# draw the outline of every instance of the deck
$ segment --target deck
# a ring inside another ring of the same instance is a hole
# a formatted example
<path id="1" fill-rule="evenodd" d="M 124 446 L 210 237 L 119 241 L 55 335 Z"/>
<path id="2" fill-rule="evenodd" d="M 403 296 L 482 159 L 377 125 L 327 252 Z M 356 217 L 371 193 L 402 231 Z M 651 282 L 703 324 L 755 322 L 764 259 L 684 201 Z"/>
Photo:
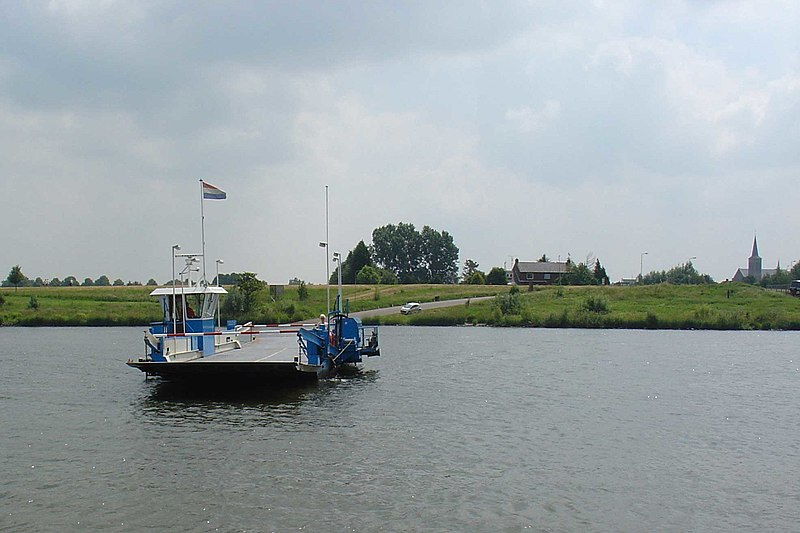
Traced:
<path id="1" fill-rule="evenodd" d="M 297 335 L 293 334 L 261 335 L 251 342 L 244 343 L 240 349 L 231 350 L 208 357 L 181 362 L 154 362 L 130 361 L 126 364 L 149 374 L 171 379 L 192 378 L 190 379 L 207 378 L 211 380 L 254 380 L 315 379 L 317 375 L 296 370 L 295 358 L 298 353 Z"/>

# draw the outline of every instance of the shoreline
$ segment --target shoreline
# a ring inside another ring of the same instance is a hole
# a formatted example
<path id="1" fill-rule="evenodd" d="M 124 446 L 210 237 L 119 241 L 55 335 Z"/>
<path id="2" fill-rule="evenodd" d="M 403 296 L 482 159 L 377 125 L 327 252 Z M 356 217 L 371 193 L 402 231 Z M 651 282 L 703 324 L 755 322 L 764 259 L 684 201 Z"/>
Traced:
<path id="1" fill-rule="evenodd" d="M 706 285 L 596 286 L 548 286 L 529 289 L 504 286 L 420 285 L 344 286 L 344 292 L 353 316 L 361 318 L 365 325 L 452 326 L 511 327 L 557 329 L 640 329 L 645 330 L 800 331 L 800 298 L 740 283 L 723 283 Z M 0 291 L 5 300 L 0 305 L 0 326 L 37 327 L 145 327 L 161 318 L 159 305 L 148 297 L 151 288 L 118 287 L 112 288 L 34 288 Z M 253 310 L 234 317 L 241 323 L 251 319 L 255 323 L 285 323 L 298 322 L 325 312 L 326 286 L 311 286 L 308 296 L 301 301 L 295 288 L 287 287 L 281 298 L 269 300 L 267 290 Z M 410 301 L 421 302 L 422 312 L 411 315 L 399 315 L 399 305 Z M 223 307 L 223 321 L 229 318 Z"/>

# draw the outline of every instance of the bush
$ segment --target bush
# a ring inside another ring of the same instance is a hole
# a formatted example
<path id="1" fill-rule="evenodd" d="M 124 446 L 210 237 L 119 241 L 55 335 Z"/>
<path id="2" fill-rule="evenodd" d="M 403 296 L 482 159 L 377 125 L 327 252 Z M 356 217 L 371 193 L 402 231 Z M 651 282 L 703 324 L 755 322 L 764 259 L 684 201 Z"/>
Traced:
<path id="1" fill-rule="evenodd" d="M 301 281 L 298 287 L 298 299 L 301 301 L 305 301 L 308 297 L 308 289 L 305 282 Z"/>
<path id="2" fill-rule="evenodd" d="M 361 284 L 375 285 L 381 283 L 381 273 L 375 268 L 368 265 L 363 266 L 356 275 L 356 283 Z"/>
<path id="3" fill-rule="evenodd" d="M 495 297 L 495 302 L 499 311 L 502 315 L 519 314 L 522 307 L 518 294 L 509 292 L 507 295 L 500 294 Z"/>
<path id="4" fill-rule="evenodd" d="M 505 269 L 498 267 L 493 267 L 486 276 L 486 284 L 493 285 L 506 285 L 507 283 Z"/>
<path id="5" fill-rule="evenodd" d="M 470 274 L 464 281 L 465 284 L 474 285 L 485 285 L 486 281 L 484 273 L 480 271 L 476 270 Z"/>
<path id="6" fill-rule="evenodd" d="M 31 296 L 27 307 L 30 309 L 34 310 L 38 310 L 39 308 L 39 304 L 37 299 L 35 296 Z"/>
<path id="7" fill-rule="evenodd" d="M 3 306 L 5 303 L 5 298 L 1 293 L 0 295 L 0 306 Z"/>
<path id="8" fill-rule="evenodd" d="M 238 317 L 244 310 L 244 306 L 243 297 L 240 291 L 237 287 L 233 287 L 224 298 L 221 307 L 221 311 L 223 315 L 229 318 Z"/>
<path id="9" fill-rule="evenodd" d="M 609 312 L 608 303 L 602 298 L 590 296 L 583 302 L 582 308 L 589 312 L 596 313 L 604 314 Z"/>

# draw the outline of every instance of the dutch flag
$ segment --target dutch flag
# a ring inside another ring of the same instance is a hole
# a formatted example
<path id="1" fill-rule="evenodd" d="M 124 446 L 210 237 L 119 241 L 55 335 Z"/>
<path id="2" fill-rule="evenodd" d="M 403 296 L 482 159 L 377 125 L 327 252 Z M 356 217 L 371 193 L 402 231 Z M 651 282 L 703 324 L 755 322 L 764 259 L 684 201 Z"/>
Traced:
<path id="1" fill-rule="evenodd" d="M 203 199 L 216 200 L 222 200 L 226 199 L 226 193 L 220 189 L 212 185 L 201 180 L 202 186 Z"/>

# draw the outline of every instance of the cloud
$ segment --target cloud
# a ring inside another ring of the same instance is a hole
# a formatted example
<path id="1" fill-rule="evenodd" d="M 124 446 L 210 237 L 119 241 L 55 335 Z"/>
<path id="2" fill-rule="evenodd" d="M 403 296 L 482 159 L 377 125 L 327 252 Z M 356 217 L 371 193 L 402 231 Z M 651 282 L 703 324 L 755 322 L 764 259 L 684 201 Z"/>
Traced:
<path id="1" fill-rule="evenodd" d="M 517 109 L 509 109 L 505 115 L 506 119 L 517 127 L 521 133 L 528 133 L 537 132 L 543 130 L 549 122 L 557 118 L 560 112 L 560 105 L 559 101 L 547 100 L 540 111 L 533 111 L 528 105 Z"/>
<path id="2" fill-rule="evenodd" d="M 729 275 L 733 243 L 720 238 L 720 232 L 748 240 L 754 227 L 776 227 L 773 248 L 788 263 L 800 240 L 782 229 L 797 218 L 790 195 L 799 166 L 800 78 L 796 75 L 798 8 L 791 2 L 752 3 L 528 2 L 274 3 L 87 2 L 22 3 L 0 11 L 0 176 L 16 200 L 0 213 L 0 224 L 26 228 L 11 236 L 1 259 L 47 276 L 78 275 L 160 279 L 174 234 L 164 230 L 170 215 L 185 247 L 199 241 L 195 184 L 203 177 L 227 190 L 230 198 L 210 209 L 207 241 L 231 269 L 259 271 L 273 281 L 296 276 L 320 281 L 319 240 L 324 217 L 323 186 L 331 187 L 332 239 L 344 251 L 382 224 L 405 221 L 451 231 L 465 255 L 492 267 L 511 254 L 526 258 L 595 252 L 614 275 L 628 275 L 642 248 L 649 248 L 654 267 L 665 268 L 692 255 L 707 259 L 712 276 Z M 762 232 L 766 256 L 771 241 Z"/>

